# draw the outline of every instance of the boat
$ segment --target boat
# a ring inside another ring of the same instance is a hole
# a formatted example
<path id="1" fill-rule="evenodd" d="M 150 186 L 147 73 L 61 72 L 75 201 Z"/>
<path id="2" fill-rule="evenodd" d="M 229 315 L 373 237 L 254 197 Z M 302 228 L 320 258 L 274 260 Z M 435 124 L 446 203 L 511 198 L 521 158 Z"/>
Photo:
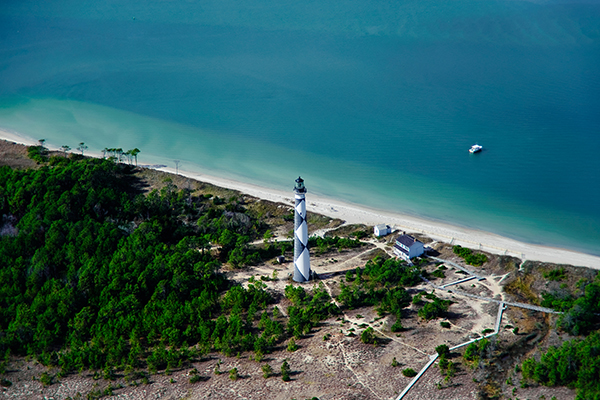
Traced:
<path id="1" fill-rule="evenodd" d="M 475 153 L 480 152 L 483 148 L 483 146 L 476 144 L 469 149 L 470 154 L 471 153 Z"/>

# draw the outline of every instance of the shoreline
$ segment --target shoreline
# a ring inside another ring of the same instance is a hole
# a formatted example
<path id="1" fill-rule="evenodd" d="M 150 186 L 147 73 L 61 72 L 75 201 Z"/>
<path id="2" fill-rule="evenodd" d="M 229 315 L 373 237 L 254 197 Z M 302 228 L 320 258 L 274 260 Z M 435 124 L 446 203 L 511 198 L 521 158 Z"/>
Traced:
<path id="1" fill-rule="evenodd" d="M 495 254 L 514 256 L 524 261 L 530 260 L 600 269 L 600 257 L 576 251 L 527 243 L 488 232 L 458 226 L 447 223 L 390 211 L 371 208 L 367 206 L 348 203 L 323 196 L 311 195 L 309 185 L 307 199 L 307 212 L 313 212 L 340 219 L 347 223 L 373 225 L 384 223 L 402 231 L 424 234 L 435 241 L 458 245 Z M 290 178 L 290 189 L 289 193 L 278 190 L 240 182 L 234 180 L 179 169 L 179 175 L 218 186 L 239 191 L 258 198 L 293 206 L 293 194 L 292 189 L 294 176 Z M 0 139 L 26 145 L 37 145 L 37 141 L 21 134 L 0 129 Z M 176 174 L 174 167 L 155 168 L 160 171 Z M 99 158 L 101 153 L 87 152 L 87 155 Z"/>

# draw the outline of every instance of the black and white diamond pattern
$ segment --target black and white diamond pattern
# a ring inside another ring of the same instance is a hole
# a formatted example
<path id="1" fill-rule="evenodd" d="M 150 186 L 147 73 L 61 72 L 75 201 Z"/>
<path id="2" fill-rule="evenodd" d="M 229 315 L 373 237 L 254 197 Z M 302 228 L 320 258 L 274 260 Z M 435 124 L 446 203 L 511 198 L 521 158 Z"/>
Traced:
<path id="1" fill-rule="evenodd" d="M 310 277 L 310 259 L 308 247 L 308 232 L 306 218 L 306 206 L 304 194 L 296 194 L 295 199 L 295 218 L 294 241 L 294 275 L 293 279 L 298 282 L 308 281 Z"/>

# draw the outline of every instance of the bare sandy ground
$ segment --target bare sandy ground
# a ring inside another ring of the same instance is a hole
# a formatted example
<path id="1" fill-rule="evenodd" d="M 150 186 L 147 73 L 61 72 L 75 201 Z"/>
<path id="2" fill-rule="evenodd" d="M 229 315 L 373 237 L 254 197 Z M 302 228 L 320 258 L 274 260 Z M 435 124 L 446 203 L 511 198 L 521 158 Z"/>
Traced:
<path id="1" fill-rule="evenodd" d="M 514 256 L 523 260 L 529 260 L 588 267 L 600 270 L 600 257 L 564 249 L 526 243 L 487 232 L 457 226 L 404 214 L 385 211 L 347 203 L 321 196 L 314 195 L 309 193 L 307 197 L 307 211 L 322 214 L 330 217 L 344 220 L 348 223 L 359 223 L 370 225 L 385 223 L 399 230 L 424 234 L 437 241 L 483 250 L 491 253 Z M 289 204 L 293 204 L 293 191 L 285 192 L 214 176 L 185 171 L 180 169 L 178 174 L 194 179 L 230 189 L 236 190 L 262 199 Z M 37 144 L 37 141 L 19 133 L 0 130 L 0 138 L 28 145 Z M 171 173 L 175 173 L 174 168 L 160 168 L 160 170 Z M 89 155 L 100 157 L 99 153 L 88 152 Z"/>

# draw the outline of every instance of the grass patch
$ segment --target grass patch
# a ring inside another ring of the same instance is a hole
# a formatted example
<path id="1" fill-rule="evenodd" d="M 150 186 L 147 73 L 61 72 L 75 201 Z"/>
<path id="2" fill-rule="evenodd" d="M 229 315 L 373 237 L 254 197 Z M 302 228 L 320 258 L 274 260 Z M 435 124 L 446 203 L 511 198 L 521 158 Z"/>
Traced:
<path id="1" fill-rule="evenodd" d="M 539 297 L 535 294 L 531 288 L 534 278 L 530 275 L 529 275 L 525 277 L 519 277 L 513 281 L 507 284 L 504 289 L 508 293 L 519 296 L 526 299 L 533 304 L 539 305 Z"/>

